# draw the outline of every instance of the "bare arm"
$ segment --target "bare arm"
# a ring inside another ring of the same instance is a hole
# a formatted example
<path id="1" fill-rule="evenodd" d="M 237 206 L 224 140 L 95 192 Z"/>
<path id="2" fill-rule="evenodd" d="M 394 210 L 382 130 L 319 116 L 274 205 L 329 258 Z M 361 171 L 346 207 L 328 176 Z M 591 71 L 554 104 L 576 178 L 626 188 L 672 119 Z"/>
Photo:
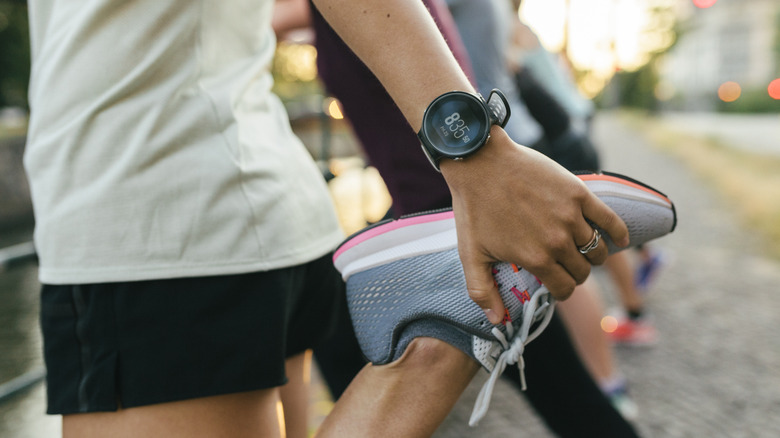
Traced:
<path id="1" fill-rule="evenodd" d="M 565 298 L 589 275 L 591 263 L 603 263 L 607 253 L 605 245 L 584 257 L 576 249 L 590 240 L 593 232 L 585 217 L 602 226 L 618 244 L 628 242 L 627 230 L 619 217 L 588 191 L 582 183 L 564 169 L 542 155 L 513 143 L 502 129 L 493 126 L 491 139 L 479 152 L 462 161 L 442 160 L 441 169 L 452 193 L 459 240 L 459 247 L 470 295 L 486 312 L 493 323 L 500 322 L 505 308 L 493 283 L 490 266 L 496 260 L 510 261 L 527 269 L 545 283 L 556 298 Z M 414 130 L 419 130 L 425 109 L 434 98 L 450 90 L 475 91 L 451 54 L 433 21 L 421 2 L 414 0 L 315 0 L 318 9 L 342 38 L 376 75 L 396 102 Z"/>
<path id="2" fill-rule="evenodd" d="M 415 131 L 419 130 L 424 110 L 433 99 L 446 91 L 461 90 L 475 91 L 453 57 L 435 24 L 422 3 L 416 0 L 316 0 L 315 4 L 325 18 L 348 45 L 374 73 L 397 103 Z"/>
<path id="3" fill-rule="evenodd" d="M 278 38 L 288 32 L 294 30 L 309 27 L 311 22 L 309 6 L 308 0 L 275 0 L 274 12 L 272 20 L 272 27 Z"/>

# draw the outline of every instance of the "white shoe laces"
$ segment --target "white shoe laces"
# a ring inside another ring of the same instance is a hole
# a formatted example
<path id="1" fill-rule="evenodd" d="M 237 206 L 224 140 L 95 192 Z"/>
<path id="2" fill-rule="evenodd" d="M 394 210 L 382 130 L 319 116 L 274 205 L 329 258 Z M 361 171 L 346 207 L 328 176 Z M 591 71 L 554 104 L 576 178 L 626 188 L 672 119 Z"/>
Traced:
<path id="1" fill-rule="evenodd" d="M 549 295 L 547 288 L 542 285 L 525 305 L 522 322 L 516 335 L 512 323 L 506 325 L 507 332 L 510 340 L 495 326 L 491 331 L 504 350 L 499 357 L 493 369 L 489 378 L 483 386 L 478 396 L 469 422 L 469 426 L 476 426 L 487 412 L 496 382 L 505 369 L 507 365 L 518 364 L 522 388 L 526 390 L 526 382 L 524 372 L 524 361 L 522 355 L 526 344 L 538 337 L 547 326 L 552 317 L 554 308 L 548 300 L 539 306 L 539 300 L 544 296 Z M 543 318 L 534 331 L 530 332 L 531 325 L 541 317 Z"/>

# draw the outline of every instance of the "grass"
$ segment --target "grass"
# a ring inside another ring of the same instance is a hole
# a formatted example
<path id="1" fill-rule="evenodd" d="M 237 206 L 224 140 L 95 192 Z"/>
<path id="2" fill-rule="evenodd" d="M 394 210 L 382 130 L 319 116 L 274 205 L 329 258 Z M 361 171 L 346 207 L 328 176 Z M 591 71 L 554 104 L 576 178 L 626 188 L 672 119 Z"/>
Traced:
<path id="1" fill-rule="evenodd" d="M 636 114 L 628 114 L 625 119 L 630 125 L 638 130 L 655 145 L 667 153 L 678 158 L 700 177 L 709 183 L 737 209 L 739 215 L 747 226 L 762 233 L 766 236 L 767 245 L 771 256 L 780 260 L 780 157 L 761 155 L 730 147 L 714 137 L 686 134 L 667 127 L 658 119 L 642 117 Z M 685 147 L 678 146 L 685 143 Z"/>

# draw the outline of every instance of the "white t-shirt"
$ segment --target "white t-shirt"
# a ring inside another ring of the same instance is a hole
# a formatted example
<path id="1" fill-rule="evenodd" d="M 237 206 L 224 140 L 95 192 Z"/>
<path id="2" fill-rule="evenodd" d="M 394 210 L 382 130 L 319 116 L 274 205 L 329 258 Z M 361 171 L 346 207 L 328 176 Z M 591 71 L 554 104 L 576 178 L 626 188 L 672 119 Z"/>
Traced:
<path id="1" fill-rule="evenodd" d="M 241 273 L 290 266 L 310 261 L 332 250 L 343 238 L 323 178 L 304 147 L 291 131 L 282 103 L 270 91 L 273 79 L 267 70 L 276 46 L 270 23 L 272 0 L 151 0 L 74 2 L 50 0 L 29 1 L 33 58 L 30 92 L 31 117 L 25 161 L 32 191 L 36 220 L 35 242 L 40 259 L 40 281 L 51 284 L 91 283 Z"/>

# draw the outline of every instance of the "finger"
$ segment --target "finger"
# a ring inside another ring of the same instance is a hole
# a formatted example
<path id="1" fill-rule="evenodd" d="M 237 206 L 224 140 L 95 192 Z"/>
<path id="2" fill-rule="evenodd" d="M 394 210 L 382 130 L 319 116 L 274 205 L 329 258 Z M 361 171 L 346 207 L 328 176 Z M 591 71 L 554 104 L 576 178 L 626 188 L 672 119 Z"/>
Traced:
<path id="1" fill-rule="evenodd" d="M 498 288 L 494 279 L 492 269 L 492 262 L 472 262 L 462 261 L 468 292 L 471 299 L 482 308 L 490 322 L 494 324 L 499 324 L 503 321 L 505 310 L 504 304 L 499 293 Z"/>
<path id="2" fill-rule="evenodd" d="M 540 269 L 536 269 L 536 276 L 547 288 L 555 300 L 565 300 L 571 295 L 575 288 L 577 283 L 568 271 L 561 264 L 550 264 Z M 589 266 L 586 262 L 584 266 Z M 581 264 L 584 261 L 580 260 Z"/>
<path id="3" fill-rule="evenodd" d="M 591 265 L 600 265 L 604 263 L 609 254 L 608 248 L 606 244 L 602 239 L 599 243 L 597 247 L 586 254 L 584 254 L 585 258 L 589 261 Z"/>
<path id="4" fill-rule="evenodd" d="M 559 256 L 558 263 L 563 269 L 565 269 L 574 280 L 576 284 L 582 284 L 587 279 L 590 274 L 591 268 L 591 264 L 590 260 L 582 255 L 573 241 L 565 253 L 563 253 Z"/>
<path id="5" fill-rule="evenodd" d="M 582 207 L 582 211 L 584 216 L 606 232 L 614 243 L 621 247 L 626 247 L 629 243 L 629 237 L 628 230 L 624 222 L 618 215 L 596 196 L 591 194 L 586 199 Z"/>
<path id="6" fill-rule="evenodd" d="M 581 225 L 575 235 L 580 236 L 580 237 L 575 238 L 576 248 L 578 253 L 582 254 L 591 265 L 599 265 L 604 262 L 608 254 L 608 249 L 600 235 L 598 245 L 593 249 L 584 254 L 580 250 L 592 243 L 596 235 L 595 229 L 589 224 L 583 220 Z M 582 237 L 588 234 L 588 237 Z"/>

